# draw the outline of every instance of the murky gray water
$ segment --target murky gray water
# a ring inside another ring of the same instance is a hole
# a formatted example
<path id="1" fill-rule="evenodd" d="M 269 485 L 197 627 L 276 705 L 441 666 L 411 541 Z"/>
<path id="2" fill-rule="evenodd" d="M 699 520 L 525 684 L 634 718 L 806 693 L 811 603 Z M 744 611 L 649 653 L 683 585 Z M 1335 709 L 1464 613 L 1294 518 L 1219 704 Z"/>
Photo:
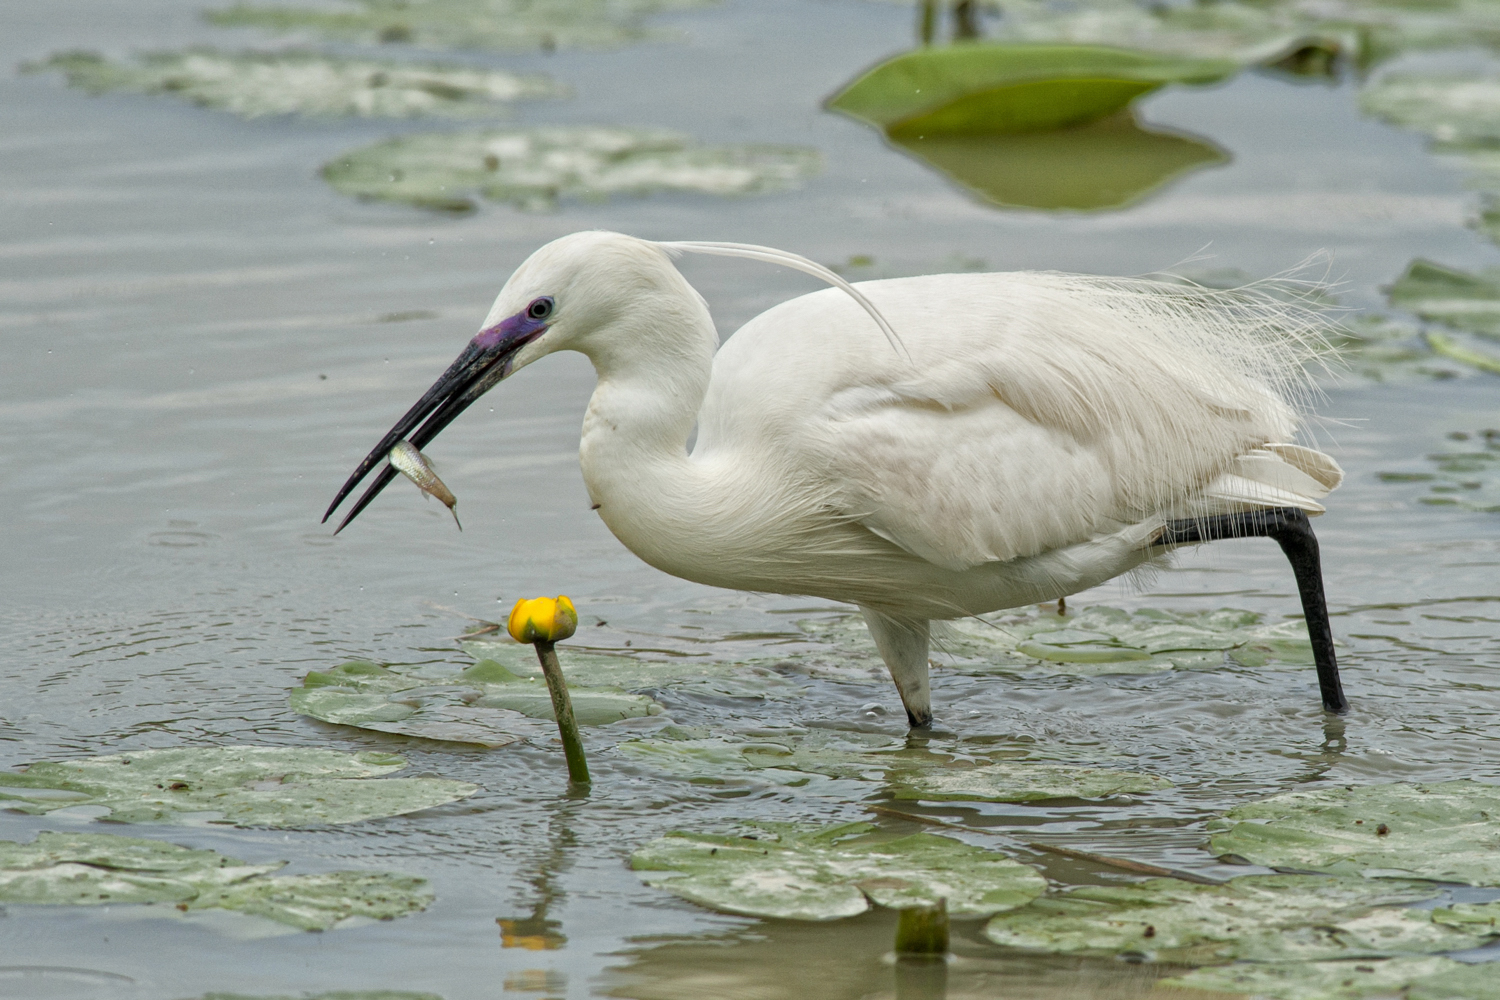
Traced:
<path id="1" fill-rule="evenodd" d="M 519 121 L 673 127 L 708 141 L 785 142 L 820 148 L 828 168 L 800 192 L 737 200 L 665 194 L 528 215 L 493 205 L 463 219 L 344 200 L 315 176 L 318 163 L 411 124 L 245 121 L 162 98 L 81 95 L 48 76 L 0 76 L 0 416 L 6 532 L 0 564 L 0 766 L 145 747 L 243 743 L 397 750 L 419 771 L 477 782 L 485 791 L 452 807 L 339 829 L 295 832 L 104 826 L 310 871 L 377 866 L 430 878 L 439 898 L 426 913 L 386 924 L 256 940 L 127 908 L 10 910 L 0 922 L 0 994 L 22 997 L 135 998 L 390 987 L 445 996 L 870 997 L 893 994 L 888 914 L 818 927 L 718 916 L 641 885 L 625 866 L 631 847 L 673 828 L 709 829 L 741 817 L 818 821 L 869 818 L 864 806 L 781 788 L 722 792 L 662 778 L 609 754 L 611 745 L 663 720 L 587 731 L 596 786 L 587 800 L 564 797 L 561 755 L 525 746 L 483 751 L 323 725 L 291 713 L 286 695 L 307 670 L 352 658 L 464 661 L 451 640 L 472 617 L 502 616 L 517 597 L 567 591 L 582 611 L 591 644 L 691 649 L 701 639 L 781 630 L 823 608 L 811 602 L 712 591 L 660 575 L 624 550 L 589 511 L 576 463 L 577 428 L 593 375 L 579 356 L 554 357 L 503 386 L 431 449 L 462 502 L 465 533 L 411 488 L 394 488 L 337 540 L 316 520 L 345 473 L 470 337 L 509 271 L 542 242 L 575 230 L 604 227 L 650 238 L 718 239 L 779 245 L 832 264 L 865 254 L 893 272 L 943 269 L 947 261 L 1127 274 L 1165 269 L 1205 251 L 1197 266 L 1264 277 L 1326 249 L 1346 302 L 1369 307 L 1415 255 L 1470 269 L 1500 263 L 1500 252 L 1462 225 L 1471 204 L 1457 173 L 1426 154 L 1421 139 L 1357 116 L 1351 89 L 1245 74 L 1218 89 L 1170 90 L 1145 102 L 1146 120 L 1210 137 L 1234 155 L 1126 211 L 1080 217 L 988 209 L 818 102 L 861 67 L 910 44 L 910 10 L 861 0 L 737 0 L 674 18 L 686 42 L 491 60 L 508 68 L 547 71 L 576 88 L 573 101 L 521 107 Z M 926 810 L 975 843 L 1009 849 L 1065 883 L 1123 877 L 1018 846 L 1033 837 L 1192 870 L 1217 870 L 1203 847 L 1202 821 L 1232 804 L 1311 780 L 1500 778 L 1500 578 L 1495 516 L 1419 505 L 1424 486 L 1378 482 L 1379 470 L 1415 467 L 1453 431 L 1500 426 L 1500 382 L 1478 379 L 1330 388 L 1315 435 L 1350 472 L 1318 526 L 1352 712 L 1325 723 L 1311 668 L 1279 667 L 1095 678 L 937 675 L 934 700 L 949 741 L 1043 740 L 1170 778 L 1178 787 L 1131 805 L 958 806 Z M 249 38 L 200 24 L 197 1 L 0 3 L 0 66 L 80 46 L 118 54 L 203 41 L 236 48 Z M 1144 594 L 1113 584 L 1069 603 L 1296 612 L 1290 572 L 1271 543 L 1246 540 L 1187 553 Z M 764 702 L 658 694 L 673 721 L 723 730 L 773 726 L 850 726 L 901 734 L 900 705 L 890 684 L 813 680 L 805 698 Z M 951 996 L 1135 996 L 1150 993 L 1150 969 L 1006 957 L 977 943 L 977 927 L 963 930 Z M 738 261 L 684 260 L 724 331 L 814 282 Z M 561 949 L 504 948 L 497 917 L 556 920 Z M 26 840 L 38 829 L 96 829 L 85 820 L 0 813 L 0 838 Z"/>

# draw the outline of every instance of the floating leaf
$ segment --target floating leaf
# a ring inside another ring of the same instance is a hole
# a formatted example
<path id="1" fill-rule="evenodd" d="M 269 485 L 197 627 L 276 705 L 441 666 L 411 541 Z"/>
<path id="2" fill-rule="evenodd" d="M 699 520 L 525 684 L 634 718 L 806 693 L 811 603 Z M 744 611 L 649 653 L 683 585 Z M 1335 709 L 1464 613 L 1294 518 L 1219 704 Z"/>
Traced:
<path id="1" fill-rule="evenodd" d="M 1084 886 L 1038 900 L 1028 906 L 996 917 L 986 926 L 986 936 L 997 944 L 1026 950 L 1101 956 L 1135 956 L 1157 961 L 1190 964 L 1217 964 L 1232 960 L 1283 961 L 1430 953 L 1474 947 L 1500 931 L 1480 924 L 1461 927 L 1433 920 L 1434 911 L 1400 906 L 1436 896 L 1439 888 L 1421 883 L 1348 879 L 1310 875 L 1248 875 L 1221 885 L 1201 885 L 1163 877 L 1125 886 Z"/>
<path id="2" fill-rule="evenodd" d="M 1490 428 L 1475 432 L 1455 431 L 1448 435 L 1450 442 L 1467 442 L 1456 446 L 1449 444 L 1451 450 L 1429 453 L 1425 457 L 1430 464 L 1422 471 L 1384 471 L 1377 474 L 1380 480 L 1389 483 L 1428 483 L 1428 493 L 1418 499 L 1421 503 L 1434 506 L 1456 506 L 1480 512 L 1500 512 L 1500 430 Z"/>
<path id="3" fill-rule="evenodd" d="M 328 38 L 366 42 L 409 43 L 428 48 L 476 48 L 500 50 L 551 49 L 559 47 L 611 47 L 662 35 L 642 23 L 648 15 L 701 5 L 706 0 L 355 0 L 342 8 L 274 6 L 243 3 L 206 13 L 210 23 L 226 27 L 257 27 L 279 32 L 305 32 Z"/>
<path id="4" fill-rule="evenodd" d="M 400 815 L 456 801 L 477 791 L 475 784 L 435 778 L 372 778 L 405 768 L 406 762 L 398 755 L 372 752 L 349 754 L 315 748 L 211 747 L 149 750 L 56 762 L 38 762 L 17 773 L 0 771 L 0 798 L 13 810 L 41 814 L 67 806 L 104 806 L 114 822 L 182 823 L 192 814 L 212 813 L 237 826 L 280 827 L 344 823 Z"/>
<path id="5" fill-rule="evenodd" d="M 1428 785 L 1401 783 L 1301 790 L 1238 806 L 1209 824 L 1210 848 L 1215 854 L 1233 854 L 1257 864 L 1349 875 L 1410 877 L 1483 885 L 1500 885 L 1500 786 L 1460 780 Z"/>
<path id="6" fill-rule="evenodd" d="M 1059 130 L 1009 135 L 957 134 L 906 131 L 889 135 L 891 143 L 933 167 L 984 200 L 1005 207 L 1090 211 L 1119 208 L 1135 202 L 1175 178 L 1196 169 L 1229 162 L 1229 154 L 1209 141 L 1168 130 L 1143 128 L 1129 111 Z"/>
<path id="7" fill-rule="evenodd" d="M 792 187 L 822 168 L 818 152 L 807 148 L 763 145 L 699 146 L 686 136 L 674 132 L 574 127 L 400 136 L 348 153 L 324 166 L 322 174 L 339 192 L 363 198 L 401 202 L 457 212 L 473 209 L 475 195 L 530 210 L 551 210 L 559 198 L 603 199 L 616 194 L 643 195 L 659 191 L 685 191 L 725 196 L 744 195 Z"/>
<path id="8" fill-rule="evenodd" d="M 974 767 L 935 770 L 924 773 L 901 773 L 896 775 L 894 798 L 933 801 L 996 801 L 1019 802 L 1066 798 L 1104 798 L 1155 791 L 1172 786 L 1170 781 L 1153 775 L 1119 770 L 1077 767 L 1022 761 L 1003 761 Z"/>
<path id="9" fill-rule="evenodd" d="M 223 53 L 210 49 L 193 49 L 182 52 L 159 52 L 138 57 L 132 62 L 113 62 L 95 53 L 69 51 L 23 68 L 29 71 L 60 70 L 71 85 L 95 94 L 113 91 L 174 95 L 211 108 L 229 111 L 249 118 L 286 114 L 315 116 L 412 117 L 425 114 L 462 115 L 493 113 L 502 102 L 561 95 L 565 92 L 542 76 L 523 77 L 501 71 L 389 61 L 341 59 L 316 53 Z"/>
<path id="10" fill-rule="evenodd" d="M 1005 856 L 928 833 L 896 838 L 872 833 L 872 825 L 857 823 L 820 829 L 781 824 L 760 824 L 761 833 L 751 837 L 728 837 L 677 831 L 643 846 L 632 855 L 631 865 L 649 883 L 703 905 L 733 913 L 800 920 L 830 920 L 864 913 L 872 903 L 896 908 L 933 904 L 945 898 L 950 913 L 959 917 L 985 916 L 1025 904 L 1045 890 L 1045 880 L 1032 869 Z"/>
<path id="11" fill-rule="evenodd" d="M 1421 132 L 1438 141 L 1447 149 L 1469 145 L 1482 146 L 1500 140 L 1500 77 L 1471 74 L 1426 74 L 1396 73 L 1384 76 L 1365 86 L 1360 93 L 1360 104 L 1364 110 L 1398 126 Z"/>
<path id="12" fill-rule="evenodd" d="M 1258 613 L 1233 609 L 1198 612 L 1173 612 L 1151 609 L 1129 612 L 1105 606 L 1094 606 L 1063 616 L 1035 608 L 943 623 L 934 629 L 933 650 L 939 663 L 966 672 L 1030 672 L 1039 669 L 1058 674 L 1142 674 L 1174 669 L 1218 668 L 1228 661 L 1257 668 L 1271 662 L 1311 665 L 1313 655 L 1301 617 L 1267 625 Z M 882 663 L 859 616 L 806 620 L 798 624 L 816 641 L 826 643 L 839 652 L 837 658 L 818 653 L 784 654 L 779 661 L 817 673 L 883 673 Z"/>
<path id="13" fill-rule="evenodd" d="M 1164 779 L 1134 772 L 1030 761 L 961 760 L 951 755 L 907 748 L 903 739 L 851 732 L 816 730 L 779 736 L 674 738 L 667 736 L 622 742 L 615 751 L 645 766 L 702 784 L 756 781 L 789 786 L 808 785 L 810 775 L 834 779 L 889 783 L 896 799 L 1026 802 L 1057 798 L 1100 798 L 1155 790 L 1172 785 Z"/>
<path id="14" fill-rule="evenodd" d="M 218 908 L 247 913 L 308 930 L 325 930 L 352 916 L 390 919 L 424 909 L 434 898 L 423 879 L 380 872 L 338 872 L 320 875 L 263 877 L 286 864 L 249 865 L 209 850 L 197 850 L 161 841 L 100 834 L 64 834 L 41 831 L 29 845 L 0 840 L 0 902 L 12 904 L 85 905 L 132 903 L 171 903 L 183 910 Z"/>
<path id="15" fill-rule="evenodd" d="M 1441 266 L 1418 258 L 1412 262 L 1403 276 L 1386 290 L 1391 304 L 1408 310 L 1427 320 L 1484 336 L 1500 339 L 1500 274 L 1475 275 Z"/>
<path id="16" fill-rule="evenodd" d="M 289 699 L 293 710 L 327 722 L 410 736 L 499 747 L 527 738 L 555 738 L 555 727 L 543 723 L 554 720 L 552 703 L 544 681 L 536 677 L 519 677 L 494 661 L 483 661 L 461 672 L 435 673 L 418 668 L 414 674 L 363 661 L 351 661 L 326 671 L 309 672 L 302 688 L 294 689 Z M 581 725 L 598 725 L 660 713 L 663 707 L 648 697 L 615 690 L 580 689 L 570 692 L 576 719 Z"/>
<path id="17" fill-rule="evenodd" d="M 375 989 L 377 990 L 340 990 L 325 992 L 299 994 L 295 996 L 285 995 L 268 996 L 217 992 L 205 994 L 196 1000 L 444 1000 L 437 994 L 395 990 Z"/>
<path id="18" fill-rule="evenodd" d="M 1195 970 L 1182 976 L 1161 980 L 1160 985 L 1194 990 L 1266 998 L 1270 1000 L 1359 1000 L 1366 997 L 1403 997 L 1407 1000 L 1500 1000 L 1500 984 L 1490 963 L 1468 964 L 1441 957 L 1412 957 L 1383 960 L 1355 960 L 1277 964 L 1242 964 Z"/>

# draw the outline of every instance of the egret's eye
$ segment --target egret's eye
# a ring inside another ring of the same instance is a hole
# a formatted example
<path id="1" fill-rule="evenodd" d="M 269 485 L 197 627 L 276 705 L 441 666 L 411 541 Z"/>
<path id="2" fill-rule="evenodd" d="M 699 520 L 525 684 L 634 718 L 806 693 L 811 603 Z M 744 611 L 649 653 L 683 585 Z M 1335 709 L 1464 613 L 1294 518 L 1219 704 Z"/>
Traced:
<path id="1" fill-rule="evenodd" d="M 531 302 L 527 310 L 527 316 L 534 320 L 541 320 L 550 316 L 554 308 L 554 300 L 550 297 L 541 297 Z"/>

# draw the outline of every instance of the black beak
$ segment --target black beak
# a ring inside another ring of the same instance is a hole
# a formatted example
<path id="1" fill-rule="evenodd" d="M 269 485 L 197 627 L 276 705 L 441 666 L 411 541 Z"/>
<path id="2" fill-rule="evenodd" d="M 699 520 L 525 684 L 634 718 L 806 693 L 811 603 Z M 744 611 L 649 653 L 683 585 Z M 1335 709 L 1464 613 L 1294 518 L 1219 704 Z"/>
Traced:
<path id="1" fill-rule="evenodd" d="M 400 440 L 407 439 L 420 450 L 472 403 L 511 373 L 513 357 L 519 350 L 545 332 L 548 324 L 521 313 L 479 332 L 441 377 L 391 429 L 356 469 L 339 491 L 322 519 L 325 523 L 339 505 Z M 386 464 L 340 524 L 335 534 L 349 524 L 383 489 L 398 473 L 392 466 Z"/>

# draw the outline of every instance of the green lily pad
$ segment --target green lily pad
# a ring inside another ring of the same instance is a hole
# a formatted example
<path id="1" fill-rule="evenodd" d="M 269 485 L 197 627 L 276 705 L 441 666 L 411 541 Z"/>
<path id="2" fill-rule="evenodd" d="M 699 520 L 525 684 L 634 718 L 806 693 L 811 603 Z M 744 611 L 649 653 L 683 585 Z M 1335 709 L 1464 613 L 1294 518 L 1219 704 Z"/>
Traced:
<path id="1" fill-rule="evenodd" d="M 1500 984 L 1490 963 L 1468 964 L 1441 957 L 1409 957 L 1384 960 L 1355 960 L 1274 964 L 1242 964 L 1194 970 L 1188 974 L 1159 981 L 1163 986 L 1280 1000 L 1360 1000 L 1367 997 L 1402 997 L 1408 1000 L 1500 1000 Z"/>
<path id="2" fill-rule="evenodd" d="M 1500 885 L 1500 786 L 1458 780 L 1429 785 L 1402 783 L 1300 790 L 1239 806 L 1209 824 L 1211 852 L 1241 856 L 1255 864 L 1358 876 L 1397 876 L 1484 885 Z"/>
<path id="3" fill-rule="evenodd" d="M 1429 464 L 1421 471 L 1383 471 L 1377 474 L 1380 480 L 1389 483 L 1428 483 L 1428 493 L 1418 499 L 1422 504 L 1433 506 L 1454 506 L 1481 512 L 1500 512 L 1500 430 L 1490 428 L 1474 432 L 1456 431 L 1449 434 L 1449 449 L 1424 456 Z"/>
<path id="4" fill-rule="evenodd" d="M 1052 130 L 1099 119 L 1117 113 L 1136 98 L 1169 83 L 1209 83 L 1231 76 L 1239 67 L 1224 61 L 1183 59 L 1103 46 L 1014 45 L 1002 43 L 923 48 L 897 56 L 870 70 L 829 100 L 826 106 L 896 134 L 1012 134 Z"/>
<path id="5" fill-rule="evenodd" d="M 1402 906 L 1436 896 L 1438 887 L 1412 882 L 1374 881 L 1311 875 L 1248 875 L 1221 885 L 1202 885 L 1162 877 L 1127 886 L 1084 886 L 1038 900 L 1028 906 L 996 917 L 986 926 L 986 937 L 998 944 L 1023 950 L 1098 956 L 1134 956 L 1156 961 L 1196 965 L 1217 964 L 1233 960 L 1283 961 L 1426 954 L 1475 947 L 1500 932 L 1493 927 L 1478 924 L 1462 927 L 1433 920 L 1433 911 Z"/>
<path id="6" fill-rule="evenodd" d="M 893 145 L 933 167 L 986 202 L 1005 207 L 1087 211 L 1115 209 L 1133 204 L 1177 177 L 1201 168 L 1228 163 L 1230 156 L 1209 140 L 1168 130 L 1142 127 L 1129 110 L 1063 129 L 1012 134 L 959 134 L 907 129 L 887 135 Z"/>
<path id="7" fill-rule="evenodd" d="M 809 785 L 813 777 L 889 784 L 896 799 L 1028 802 L 1059 798 L 1100 798 L 1151 791 L 1172 785 L 1165 779 L 1129 771 L 1082 767 L 1039 761 L 960 760 L 952 755 L 907 748 L 902 739 L 852 732 L 813 730 L 801 734 L 673 738 L 670 734 L 620 743 L 614 750 L 641 765 L 703 785 L 750 781 L 796 787 Z M 854 788 L 828 789 L 832 793 L 858 794 Z"/>
<path id="8" fill-rule="evenodd" d="M 704 656 L 677 656 L 667 659 L 649 659 L 598 650 L 582 649 L 572 642 L 565 647 L 563 666 L 570 688 L 602 688 L 637 691 L 667 688 L 711 697 L 784 699 L 804 695 L 806 687 L 764 665 L 723 661 Z M 540 668 L 533 647 L 502 638 L 466 640 L 461 647 L 477 660 L 494 662 L 518 677 L 541 678 Z"/>
<path id="9" fill-rule="evenodd" d="M 897 838 L 876 834 L 869 824 L 857 823 L 825 828 L 800 827 L 789 824 L 762 824 L 754 837 L 731 837 L 678 831 L 644 845 L 632 855 L 631 866 L 649 883 L 707 907 L 745 915 L 816 921 L 837 919 L 865 912 L 872 903 L 895 908 L 931 905 L 944 898 L 951 914 L 961 917 L 985 916 L 1025 904 L 1045 890 L 1045 880 L 1032 869 L 1005 856 L 928 833 Z"/>
<path id="10" fill-rule="evenodd" d="M 31 765 L 20 772 L 0 772 L 0 799 L 8 808 L 40 815 L 63 807 L 104 806 L 112 821 L 134 823 L 180 823 L 197 814 L 218 814 L 222 822 L 240 826 L 282 827 L 345 823 L 400 815 L 449 803 L 473 794 L 478 786 L 464 782 L 433 778 L 373 778 L 405 768 L 407 762 L 397 755 L 371 752 L 349 754 L 315 748 L 209 747 L 150 750 Z"/>
<path id="11" fill-rule="evenodd" d="M 391 61 L 342 59 L 315 53 L 223 53 L 208 48 L 141 55 L 131 62 L 110 61 L 95 53 L 69 51 L 23 67 L 27 71 L 61 70 L 71 85 L 97 95 L 112 91 L 174 95 L 209 108 L 229 111 L 249 118 L 287 114 L 314 116 L 407 117 L 430 114 L 454 116 L 493 113 L 509 101 L 562 95 L 566 92 L 542 76 L 519 76 L 501 71 Z"/>
<path id="12" fill-rule="evenodd" d="M 643 24 L 649 15 L 702 5 L 706 0 L 355 0 L 337 9 L 241 3 L 205 14 L 210 23 L 225 27 L 255 27 L 283 33 L 297 32 L 330 39 L 382 43 L 406 43 L 438 49 L 549 50 L 560 47 L 606 48 L 665 35 Z"/>
<path id="13" fill-rule="evenodd" d="M 1474 74 L 1429 74 L 1393 73 L 1376 80 L 1361 89 L 1360 104 L 1365 111 L 1401 127 L 1422 132 L 1449 149 L 1471 145 L 1482 146 L 1500 140 L 1500 77 Z"/>
<path id="14" fill-rule="evenodd" d="M 1131 612 L 1104 606 L 1091 606 L 1063 616 L 1034 607 L 975 619 L 960 619 L 934 626 L 934 658 L 944 667 L 977 674 L 998 671 L 1017 673 L 1045 672 L 1071 675 L 1144 674 L 1174 669 L 1214 669 L 1231 662 L 1256 668 L 1274 662 L 1311 665 L 1312 653 L 1304 622 L 1299 617 L 1269 624 L 1257 613 L 1233 609 L 1198 612 L 1172 612 L 1148 608 Z M 811 638 L 836 650 L 837 657 L 815 652 L 782 655 L 779 662 L 848 679 L 884 674 L 884 669 L 863 622 L 857 615 L 798 622 Z"/>
<path id="15" fill-rule="evenodd" d="M 1020 802 L 1067 798 L 1104 798 L 1149 792 L 1171 787 L 1171 782 L 1158 776 L 1128 771 L 1009 760 L 967 768 L 954 768 L 917 773 L 895 774 L 894 798 L 932 801 L 993 801 Z"/>
<path id="16" fill-rule="evenodd" d="M 1419 259 L 1412 262 L 1403 276 L 1386 290 L 1391 304 L 1409 310 L 1424 319 L 1489 338 L 1500 339 L 1500 273 L 1471 274 Z"/>
<path id="17" fill-rule="evenodd" d="M 550 693 L 541 677 L 519 677 L 500 664 L 486 659 L 462 671 L 437 672 L 423 668 L 390 668 L 365 661 L 352 661 L 325 671 L 312 671 L 306 676 L 303 687 L 291 691 L 290 704 L 295 711 L 327 722 L 402 735 L 499 747 L 524 739 L 556 737 Z M 598 725 L 661 713 L 663 707 L 647 696 L 615 690 L 571 689 L 570 694 L 576 718 L 580 725 Z M 564 669 L 571 683 L 572 654 L 566 657 Z"/>
<path id="18" fill-rule="evenodd" d="M 250 865 L 210 850 L 197 850 L 161 841 L 100 834 L 66 834 L 42 832 L 29 844 L 0 840 L 0 902 L 9 904 L 86 905 L 133 903 L 169 903 L 184 911 L 215 908 L 247 913 L 307 930 L 325 930 L 352 916 L 389 919 L 424 909 L 434 898 L 423 879 L 381 872 L 340 872 L 318 875 L 265 877 L 286 864 Z"/>
<path id="19" fill-rule="evenodd" d="M 1476 375 L 1481 372 L 1467 361 L 1456 363 L 1433 350 L 1429 331 L 1426 336 L 1416 322 L 1398 316 L 1363 314 L 1345 320 L 1334 330 L 1330 340 L 1343 367 L 1351 373 L 1376 382 L 1393 382 L 1411 378 L 1444 379 Z"/>
<path id="20" fill-rule="evenodd" d="M 818 152 L 802 147 L 756 145 L 702 146 L 675 132 L 578 127 L 555 127 L 523 130 L 420 134 L 396 137 L 341 156 L 323 167 L 322 175 L 338 192 L 366 199 L 393 201 L 449 211 L 471 211 L 476 196 L 530 210 L 552 210 L 560 198 L 600 200 L 617 194 L 640 196 L 661 191 L 681 191 L 724 196 L 740 196 L 793 187 L 822 168 Z"/>

